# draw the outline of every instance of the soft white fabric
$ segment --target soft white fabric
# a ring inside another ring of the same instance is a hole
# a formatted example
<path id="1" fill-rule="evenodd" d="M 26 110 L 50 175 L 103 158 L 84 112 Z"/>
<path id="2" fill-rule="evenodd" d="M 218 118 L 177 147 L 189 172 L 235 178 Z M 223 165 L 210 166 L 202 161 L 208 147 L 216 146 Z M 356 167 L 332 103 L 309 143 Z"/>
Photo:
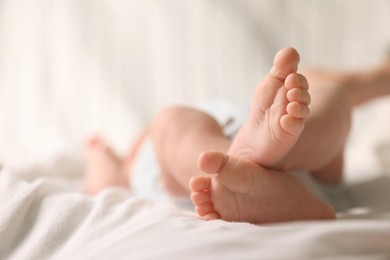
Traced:
<path id="1" fill-rule="evenodd" d="M 167 259 L 309 259 L 321 257 L 328 259 L 385 259 L 390 253 L 388 241 L 390 241 L 390 214 L 377 214 L 376 219 L 350 220 L 340 220 L 336 222 L 307 222 L 260 226 L 242 223 L 229 223 L 222 221 L 213 221 L 207 222 L 200 220 L 192 213 L 175 208 L 172 204 L 162 203 L 154 203 L 148 200 L 132 196 L 125 190 L 116 189 L 106 190 L 93 199 L 72 191 L 64 185 L 45 179 L 38 179 L 32 182 L 27 182 L 4 170 L 0 174 L 0 238 L 0 253 L 2 259 Z"/>

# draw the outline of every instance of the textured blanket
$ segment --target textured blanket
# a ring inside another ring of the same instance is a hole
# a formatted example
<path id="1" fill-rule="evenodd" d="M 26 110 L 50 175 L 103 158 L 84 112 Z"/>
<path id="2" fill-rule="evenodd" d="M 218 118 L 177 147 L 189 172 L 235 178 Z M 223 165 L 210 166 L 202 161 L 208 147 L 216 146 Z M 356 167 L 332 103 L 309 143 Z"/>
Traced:
<path id="1" fill-rule="evenodd" d="M 198 219 L 193 213 L 181 210 L 170 204 L 153 202 L 137 197 L 132 196 L 125 190 L 106 190 L 94 198 L 89 198 L 79 193 L 74 192 L 54 181 L 39 179 L 32 182 L 26 182 L 4 170 L 0 175 L 0 251 L 1 259 L 272 259 L 311 259 L 318 257 L 337 259 L 385 259 L 390 253 L 390 214 L 383 214 L 375 219 L 341 220 L 330 222 L 303 222 L 263 226 L 258 226 L 245 223 L 230 223 L 222 221 L 214 221 L 206 222 Z"/>

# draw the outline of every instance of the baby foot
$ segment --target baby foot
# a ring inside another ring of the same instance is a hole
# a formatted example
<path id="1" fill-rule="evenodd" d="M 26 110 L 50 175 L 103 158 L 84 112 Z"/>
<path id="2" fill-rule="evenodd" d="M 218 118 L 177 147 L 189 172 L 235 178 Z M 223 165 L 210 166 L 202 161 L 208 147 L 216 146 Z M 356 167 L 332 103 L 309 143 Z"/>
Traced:
<path id="1" fill-rule="evenodd" d="M 84 191 L 88 194 L 95 194 L 107 187 L 112 186 L 116 186 L 127 187 L 129 186 L 125 171 L 123 169 L 122 163 L 120 159 L 116 157 L 114 153 L 104 142 L 99 136 L 94 136 L 87 141 L 85 146 L 86 156 L 86 169 L 84 181 Z"/>
<path id="2" fill-rule="evenodd" d="M 196 211 L 204 220 L 222 219 L 228 221 L 239 221 L 257 224 L 298 220 L 333 219 L 335 218 L 333 211 L 327 204 L 316 197 L 303 185 L 290 174 L 284 172 L 266 169 L 253 162 L 241 158 L 237 158 L 215 151 L 209 151 L 201 154 L 199 158 L 198 165 L 201 170 L 207 173 L 218 174 L 212 177 L 206 176 L 195 176 L 190 181 L 191 199 L 195 206 Z"/>
<path id="3" fill-rule="evenodd" d="M 299 56 L 296 50 L 292 48 L 285 48 L 278 52 L 275 57 L 273 66 L 268 74 L 257 88 L 248 118 L 237 134 L 229 150 L 228 154 L 236 157 L 244 158 L 263 166 L 271 167 L 278 167 L 281 162 L 297 141 L 304 128 L 304 120 L 309 114 L 310 95 L 308 93 L 308 84 L 304 76 L 296 73 L 299 60 Z"/>
<path id="4" fill-rule="evenodd" d="M 335 217 L 332 208 L 313 194 L 292 175 L 285 172 L 265 169 L 261 166 L 279 167 L 302 133 L 304 126 L 304 120 L 309 114 L 310 95 L 308 93 L 308 83 L 304 77 L 296 73 L 299 60 L 299 55 L 293 48 L 288 48 L 280 51 L 274 59 L 274 65 L 266 77 L 257 88 L 249 116 L 246 122 L 238 132 L 227 154 L 213 151 L 205 152 L 199 156 L 198 167 L 204 172 L 217 175 L 211 177 L 207 176 L 195 176 L 190 180 L 191 197 L 197 212 L 203 219 L 216 219 L 220 218 L 229 221 L 244 221 L 252 223 L 264 223 L 311 219 L 331 219 Z"/>

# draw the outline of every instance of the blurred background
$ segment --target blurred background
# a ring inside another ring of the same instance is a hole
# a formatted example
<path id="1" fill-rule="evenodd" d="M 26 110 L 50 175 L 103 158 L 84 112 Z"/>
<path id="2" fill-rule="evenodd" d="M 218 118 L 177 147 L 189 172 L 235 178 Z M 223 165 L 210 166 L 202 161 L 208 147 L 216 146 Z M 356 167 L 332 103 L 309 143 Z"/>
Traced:
<path id="1" fill-rule="evenodd" d="M 349 70 L 371 67 L 383 62 L 390 45 L 390 0 L 384 0 L 216 0 L 0 0 L 0 161 L 6 164 L 37 157 L 63 149 L 77 153 L 81 151 L 83 139 L 90 133 L 102 132 L 119 152 L 126 150 L 134 135 L 144 128 L 158 110 L 167 105 L 178 104 L 191 105 L 204 100 L 222 99 L 241 104 L 249 104 L 255 86 L 271 65 L 274 53 L 283 46 L 293 46 L 301 52 L 302 67 L 314 67 Z"/>

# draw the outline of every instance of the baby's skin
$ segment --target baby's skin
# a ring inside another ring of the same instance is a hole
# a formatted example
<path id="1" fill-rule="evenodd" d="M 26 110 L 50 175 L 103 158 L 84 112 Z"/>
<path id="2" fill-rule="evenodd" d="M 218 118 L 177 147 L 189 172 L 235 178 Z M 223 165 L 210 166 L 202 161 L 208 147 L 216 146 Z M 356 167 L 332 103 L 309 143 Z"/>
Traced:
<path id="1" fill-rule="evenodd" d="M 273 166 L 281 162 L 297 141 L 304 128 L 305 119 L 309 114 L 310 96 L 308 92 L 308 84 L 304 76 L 296 73 L 299 60 L 299 54 L 292 48 L 287 48 L 280 51 L 275 57 L 273 66 L 266 77 L 257 88 L 248 118 L 237 134 L 227 154 L 215 151 L 206 151 L 199 156 L 198 167 L 204 172 L 214 174 L 210 176 L 195 176 L 190 180 L 191 197 L 197 212 L 204 219 L 222 219 L 230 221 L 243 221 L 254 223 L 278 222 L 301 219 L 333 219 L 335 215 L 329 205 L 315 197 L 310 191 L 289 173 L 263 168 Z"/>

